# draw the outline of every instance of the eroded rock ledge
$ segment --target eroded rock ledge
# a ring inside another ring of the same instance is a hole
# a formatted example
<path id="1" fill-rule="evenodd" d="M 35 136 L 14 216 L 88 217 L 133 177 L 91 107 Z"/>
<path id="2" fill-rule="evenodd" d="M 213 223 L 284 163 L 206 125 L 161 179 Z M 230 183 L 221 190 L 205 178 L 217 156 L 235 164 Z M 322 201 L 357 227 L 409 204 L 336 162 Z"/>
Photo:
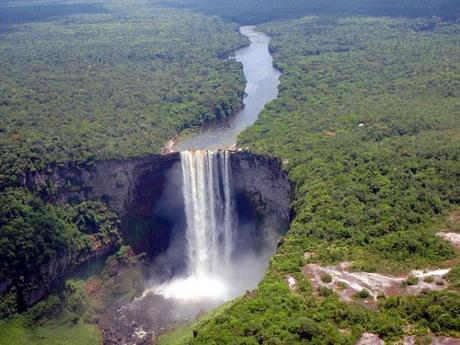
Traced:
<path id="1" fill-rule="evenodd" d="M 122 218 L 132 213 L 145 213 L 150 211 L 152 201 L 158 198 L 158 194 L 163 190 L 166 177 L 170 174 L 173 167 L 180 162 L 180 156 L 178 152 L 161 155 L 151 155 L 139 158 L 105 160 L 82 167 L 71 163 L 64 165 L 51 165 L 40 171 L 29 171 L 21 177 L 21 185 L 37 193 L 46 201 L 62 203 L 99 199 L 103 201 Z M 286 173 L 282 169 L 280 161 L 274 158 L 253 154 L 249 152 L 231 152 L 231 161 L 233 182 L 237 191 L 244 193 L 257 204 L 258 210 L 264 214 L 276 214 L 286 218 L 290 217 L 291 186 Z"/>
<path id="2" fill-rule="evenodd" d="M 146 252 L 152 257 L 168 248 L 172 232 L 177 231 L 171 222 L 180 220 L 181 199 L 180 182 L 170 182 L 180 180 L 180 154 L 175 152 L 161 155 L 157 154 L 136 158 L 106 160 L 83 166 L 70 163 L 63 165 L 51 165 L 40 171 L 30 171 L 24 174 L 21 179 L 22 186 L 34 192 L 47 201 L 53 203 L 77 203 L 82 201 L 99 199 L 105 202 L 120 217 L 123 240 L 134 248 L 137 253 Z M 290 220 L 291 185 L 283 169 L 279 160 L 246 152 L 232 152 L 230 156 L 234 191 L 243 200 L 242 205 L 250 204 L 261 217 L 274 216 L 287 225 Z M 41 287 L 37 291 L 28 291 L 27 304 L 32 305 L 47 295 L 52 287 L 79 265 L 112 252 L 120 244 L 113 242 L 93 253 L 78 253 L 53 259 L 44 267 L 37 268 L 37 277 L 29 277 L 41 284 L 32 284 Z M 167 213 L 175 213 L 174 217 L 168 219 L 157 215 L 159 207 L 165 209 Z M 174 200 L 174 207 L 169 209 L 171 202 L 165 204 L 164 198 Z M 1 285 L 0 293 L 8 291 L 7 283 Z"/>

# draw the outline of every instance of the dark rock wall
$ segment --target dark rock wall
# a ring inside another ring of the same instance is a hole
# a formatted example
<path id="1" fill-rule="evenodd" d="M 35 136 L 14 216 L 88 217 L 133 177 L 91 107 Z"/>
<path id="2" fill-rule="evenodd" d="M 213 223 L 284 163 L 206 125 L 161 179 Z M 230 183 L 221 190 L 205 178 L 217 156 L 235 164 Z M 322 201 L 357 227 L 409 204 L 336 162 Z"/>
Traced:
<path id="1" fill-rule="evenodd" d="M 277 159 L 264 156 L 255 155 L 248 152 L 236 152 L 231 155 L 232 181 L 234 189 L 237 193 L 242 193 L 250 200 L 260 214 L 267 217 L 274 217 L 290 222 L 290 206 L 292 195 L 292 187 L 290 182 L 286 173 L 282 168 L 281 162 Z"/>
<path id="2" fill-rule="evenodd" d="M 114 238 L 106 243 L 102 243 L 96 248 L 83 253 L 70 253 L 66 252 L 58 257 L 52 257 L 46 265 L 39 267 L 34 275 L 29 277 L 25 277 L 25 280 L 19 284 L 17 290 L 22 296 L 18 299 L 27 307 L 33 305 L 48 295 L 51 289 L 62 281 L 63 278 L 74 270 L 81 264 L 106 256 L 112 253 L 118 248 L 119 244 L 118 238 Z"/>
<path id="3" fill-rule="evenodd" d="M 22 177 L 23 185 L 39 194 L 46 200 L 60 203 L 99 199 L 105 201 L 113 211 L 117 213 L 122 220 L 130 219 L 145 220 L 153 214 L 160 199 L 165 197 L 164 192 L 167 180 L 171 175 L 176 174 L 180 161 L 180 155 L 176 153 L 162 155 L 152 155 L 140 158 L 110 160 L 97 162 L 93 165 L 85 167 L 76 167 L 71 165 L 61 166 L 51 166 L 42 171 L 29 172 Z M 291 184 L 278 159 L 257 155 L 247 152 L 232 152 L 230 157 L 233 187 L 237 193 L 243 193 L 256 207 L 258 212 L 265 216 L 274 216 L 289 220 L 292 191 Z M 181 194 L 177 193 L 176 198 L 180 198 Z M 124 230 L 129 233 L 129 228 Z"/>
<path id="4" fill-rule="evenodd" d="M 149 201 L 142 199 L 155 197 L 149 194 L 149 191 L 143 191 L 144 186 L 151 188 L 151 194 L 161 189 L 162 177 L 173 164 L 179 161 L 179 154 L 174 153 L 166 155 L 152 155 L 140 158 L 124 159 L 117 159 L 97 162 L 89 166 L 77 166 L 73 164 L 68 164 L 63 166 L 52 165 L 41 171 L 28 172 L 22 178 L 22 184 L 26 187 L 42 196 L 47 201 L 63 203 L 76 201 L 100 199 L 106 202 L 112 210 L 116 212 L 122 217 L 131 211 L 140 212 L 149 212 L 145 208 Z M 137 209 L 140 205 L 141 209 Z"/>
<path id="5" fill-rule="evenodd" d="M 152 258 L 167 250 L 175 232 L 185 231 L 181 185 L 180 155 L 176 153 L 161 155 L 154 155 L 138 158 L 101 161 L 88 166 L 78 166 L 71 164 L 62 166 L 52 165 L 41 171 L 30 171 L 22 177 L 22 185 L 35 192 L 48 202 L 63 203 L 72 203 L 87 200 L 101 199 L 120 216 L 123 237 L 124 241 L 132 246 L 137 253 L 146 252 Z M 232 152 L 230 156 L 233 188 L 242 203 L 239 209 L 255 210 L 259 217 L 272 217 L 283 223 L 286 231 L 290 218 L 291 186 L 279 160 L 244 152 Z M 39 284 L 30 284 L 30 286 L 41 286 L 38 289 L 24 292 L 23 299 L 27 305 L 32 305 L 49 293 L 50 288 L 62 279 L 79 265 L 112 252 L 120 244 L 113 242 L 92 253 L 63 253 L 62 257 L 54 258 L 44 267 L 37 268 L 37 275 L 27 280 L 43 282 Z M 7 278 L 0 286 L 0 290 L 9 290 Z M 247 237 L 253 236 L 248 232 Z"/>

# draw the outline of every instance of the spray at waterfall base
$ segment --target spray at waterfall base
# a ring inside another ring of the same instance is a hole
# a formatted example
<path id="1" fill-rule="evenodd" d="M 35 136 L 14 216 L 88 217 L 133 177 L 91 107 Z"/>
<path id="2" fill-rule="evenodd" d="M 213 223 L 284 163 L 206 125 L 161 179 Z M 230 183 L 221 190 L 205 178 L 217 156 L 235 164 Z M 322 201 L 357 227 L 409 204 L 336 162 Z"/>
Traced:
<path id="1" fill-rule="evenodd" d="M 235 297 L 256 286 L 262 277 L 268 265 L 268 258 L 275 248 L 279 235 L 277 229 L 270 230 L 270 226 L 266 225 L 264 231 L 264 244 L 253 248 L 241 241 L 240 234 L 251 234 L 255 225 L 238 218 L 238 205 L 233 188 L 230 157 L 230 152 L 218 150 L 214 151 L 194 150 L 181 152 L 181 172 L 182 182 L 181 187 L 186 219 L 185 237 L 181 240 L 185 241 L 186 265 L 186 272 L 160 284 L 155 284 L 144 293 L 144 297 L 150 293 L 158 294 L 166 298 L 182 300 L 212 300 L 220 303 Z"/>

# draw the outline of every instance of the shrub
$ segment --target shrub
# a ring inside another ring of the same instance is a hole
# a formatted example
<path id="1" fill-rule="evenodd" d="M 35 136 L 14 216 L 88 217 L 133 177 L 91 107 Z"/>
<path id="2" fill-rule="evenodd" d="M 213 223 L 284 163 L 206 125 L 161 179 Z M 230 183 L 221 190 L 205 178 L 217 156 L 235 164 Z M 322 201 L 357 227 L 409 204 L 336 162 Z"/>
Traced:
<path id="1" fill-rule="evenodd" d="M 362 290 L 358 292 L 353 296 L 356 298 L 365 299 L 369 297 L 370 297 L 370 292 L 366 289 L 362 289 Z"/>
<path id="2" fill-rule="evenodd" d="M 328 283 L 332 282 L 333 278 L 329 273 L 326 273 L 321 275 L 321 281 L 324 283 Z"/>
<path id="3" fill-rule="evenodd" d="M 434 282 L 434 278 L 432 276 L 428 276 L 424 278 L 424 282 L 428 283 L 432 283 Z"/>
<path id="4" fill-rule="evenodd" d="M 458 264 L 452 268 L 449 273 L 448 273 L 446 278 L 449 283 L 451 287 L 458 288 L 460 288 L 460 265 Z"/>
<path id="5" fill-rule="evenodd" d="M 320 329 L 317 324 L 316 322 L 311 319 L 307 318 L 305 318 L 301 325 L 299 329 L 299 334 L 300 338 L 310 340 L 316 335 L 321 333 Z"/>
<path id="6" fill-rule="evenodd" d="M 327 297 L 332 295 L 333 294 L 333 290 L 325 286 L 321 286 L 318 288 L 318 292 L 320 296 Z"/>
<path id="7" fill-rule="evenodd" d="M 380 300 L 385 300 L 386 298 L 385 294 L 384 293 L 380 293 L 377 295 L 377 299 Z"/>
<path id="8" fill-rule="evenodd" d="M 342 290 L 346 289 L 348 286 L 348 284 L 342 281 L 338 281 L 340 282 L 337 282 L 337 287 Z"/>
<path id="9" fill-rule="evenodd" d="M 385 309 L 389 309 L 397 307 L 399 305 L 399 301 L 398 297 L 392 296 L 390 296 L 386 298 L 383 305 Z"/>
<path id="10" fill-rule="evenodd" d="M 12 290 L 1 297 L 0 302 L 0 319 L 5 318 L 16 313 L 17 309 L 16 291 L 14 287 Z"/>
<path id="11" fill-rule="evenodd" d="M 63 309 L 61 301 L 57 296 L 51 295 L 46 299 L 39 302 L 35 305 L 26 313 L 25 318 L 25 324 L 29 326 L 38 325 L 44 322 L 48 319 L 53 319 L 61 313 Z"/>
<path id="12" fill-rule="evenodd" d="M 413 275 L 410 275 L 402 284 L 402 286 L 413 286 L 418 284 L 419 282 L 419 278 Z"/>

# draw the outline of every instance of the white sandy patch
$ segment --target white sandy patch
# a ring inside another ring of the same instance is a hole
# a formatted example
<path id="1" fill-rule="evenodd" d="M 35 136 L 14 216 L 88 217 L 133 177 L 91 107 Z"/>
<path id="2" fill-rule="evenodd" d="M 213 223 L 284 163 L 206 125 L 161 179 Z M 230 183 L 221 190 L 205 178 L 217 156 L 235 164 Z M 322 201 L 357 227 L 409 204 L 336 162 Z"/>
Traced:
<path id="1" fill-rule="evenodd" d="M 438 232 L 437 235 L 448 241 L 449 241 L 456 246 L 460 246 L 460 233 L 448 232 Z"/>
<path id="2" fill-rule="evenodd" d="M 356 344 L 357 345 L 382 345 L 386 343 L 381 339 L 378 336 L 378 335 L 370 333 L 363 333 L 361 337 Z"/>
<path id="3" fill-rule="evenodd" d="M 288 276 L 286 280 L 287 280 L 288 285 L 290 289 L 294 291 L 297 290 L 297 283 L 296 279 L 292 276 Z"/>
<path id="4" fill-rule="evenodd" d="M 407 276 L 400 277 L 385 275 L 377 273 L 357 272 L 348 272 L 351 263 L 345 262 L 335 266 L 321 266 L 317 264 L 310 264 L 305 267 L 305 272 L 312 282 L 315 287 L 324 285 L 332 289 L 344 300 L 352 300 L 354 295 L 358 292 L 365 289 L 369 291 L 371 297 L 376 301 L 378 294 L 393 295 L 416 294 L 424 289 L 440 290 L 446 288 L 447 284 L 437 285 L 435 281 L 441 280 L 444 275 L 449 272 L 449 269 L 440 269 L 428 271 L 415 270 L 410 273 L 420 279 L 419 282 L 411 286 L 403 286 L 403 282 L 409 277 Z M 327 273 L 333 278 L 331 283 L 327 283 L 322 282 L 321 277 Z M 423 279 L 429 276 L 433 278 L 433 282 L 425 282 Z M 339 285 L 346 285 L 346 287 L 342 287 Z"/>

